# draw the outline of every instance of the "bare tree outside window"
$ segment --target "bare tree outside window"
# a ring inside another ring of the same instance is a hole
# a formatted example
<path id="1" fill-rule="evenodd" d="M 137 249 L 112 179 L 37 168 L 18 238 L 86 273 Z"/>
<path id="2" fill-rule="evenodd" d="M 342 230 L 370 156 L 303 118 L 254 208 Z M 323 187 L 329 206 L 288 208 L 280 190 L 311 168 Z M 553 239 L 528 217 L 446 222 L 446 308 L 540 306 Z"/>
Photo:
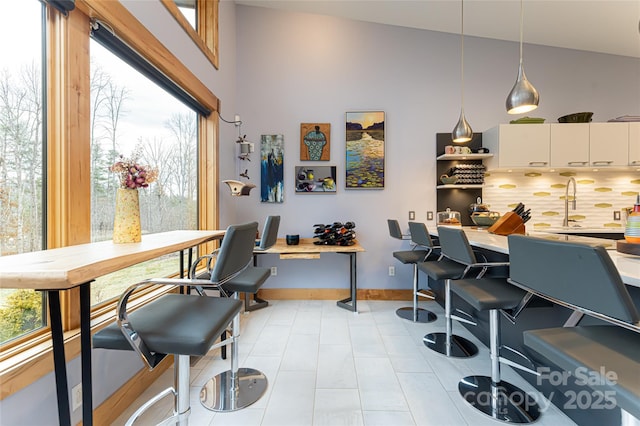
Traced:
<path id="1" fill-rule="evenodd" d="M 139 162 L 159 170 L 158 180 L 146 188 L 139 189 L 142 232 L 146 234 L 181 229 L 197 229 L 197 114 L 116 57 L 96 42 L 91 41 L 91 80 L 92 224 L 92 242 L 112 239 L 117 176 L 107 170 L 119 155 L 129 156 L 135 148 L 140 147 L 142 155 Z M 142 264 L 99 278 L 92 287 L 92 304 L 100 303 L 118 296 L 131 283 L 152 276 L 171 275 L 180 269 L 175 255 Z"/>
<path id="2" fill-rule="evenodd" d="M 41 39 L 43 24 L 41 3 L 29 1 L 13 5 L 10 13 L 0 14 L 0 36 L 3 52 L 0 56 L 0 256 L 35 251 L 43 249 L 43 228 L 45 207 L 43 203 L 43 169 L 44 159 L 43 114 L 42 43 Z M 0 344 L 44 326 L 46 319 L 43 315 L 44 298 L 43 293 L 29 290 L 0 289 Z"/>

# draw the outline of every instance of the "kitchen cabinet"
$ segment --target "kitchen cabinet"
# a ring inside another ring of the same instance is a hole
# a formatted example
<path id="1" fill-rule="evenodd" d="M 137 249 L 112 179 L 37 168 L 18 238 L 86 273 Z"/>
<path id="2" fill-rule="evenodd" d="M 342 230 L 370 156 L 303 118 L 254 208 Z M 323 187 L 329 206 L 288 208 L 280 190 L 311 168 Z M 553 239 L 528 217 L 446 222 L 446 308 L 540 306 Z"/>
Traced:
<path id="1" fill-rule="evenodd" d="M 550 124 L 550 167 L 584 167 L 589 165 L 590 159 L 590 127 L 589 123 L 573 123 L 569 124 Z"/>
<path id="2" fill-rule="evenodd" d="M 483 133 L 483 145 L 488 148 L 495 156 L 486 160 L 485 164 L 489 170 L 494 169 L 526 168 L 537 167 L 550 167 L 550 124 L 503 124 L 492 128 Z"/>
<path id="3" fill-rule="evenodd" d="M 604 167 L 621 166 L 629 166 L 629 123 L 605 122 L 607 123 L 591 123 L 589 126 L 590 166 Z"/>
<path id="4" fill-rule="evenodd" d="M 640 122 L 630 122 L 629 125 L 629 151 L 628 166 L 640 166 Z"/>

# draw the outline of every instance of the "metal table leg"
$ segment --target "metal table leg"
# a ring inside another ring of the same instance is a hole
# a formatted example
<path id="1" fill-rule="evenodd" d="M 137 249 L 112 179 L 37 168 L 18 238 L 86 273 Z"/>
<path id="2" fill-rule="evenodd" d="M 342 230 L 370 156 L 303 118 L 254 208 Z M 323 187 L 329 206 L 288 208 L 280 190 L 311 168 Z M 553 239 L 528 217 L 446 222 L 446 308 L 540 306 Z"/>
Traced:
<path id="1" fill-rule="evenodd" d="M 61 316 L 59 291 L 48 291 L 48 297 L 52 339 L 57 399 L 59 422 L 61 426 L 71 426 L 69 399 L 68 401 L 68 386 L 66 364 L 63 333 Z"/>
<path id="2" fill-rule="evenodd" d="M 345 254 L 349 255 L 350 265 L 350 297 L 336 302 L 338 306 L 353 312 L 357 313 L 357 275 L 356 252 L 341 252 L 341 254 Z"/>
<path id="3" fill-rule="evenodd" d="M 80 302 L 81 352 L 82 389 L 83 425 L 89 426 L 93 424 L 92 387 L 91 337 L 90 316 L 91 309 L 90 296 L 90 283 L 80 286 Z"/>

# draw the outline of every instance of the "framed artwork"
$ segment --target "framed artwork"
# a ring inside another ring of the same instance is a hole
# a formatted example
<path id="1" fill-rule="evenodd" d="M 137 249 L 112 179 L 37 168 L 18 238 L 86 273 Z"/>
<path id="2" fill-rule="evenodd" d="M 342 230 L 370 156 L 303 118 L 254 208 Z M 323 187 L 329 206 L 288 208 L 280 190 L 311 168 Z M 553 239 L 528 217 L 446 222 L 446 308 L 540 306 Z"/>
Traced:
<path id="1" fill-rule="evenodd" d="M 385 176 L 385 113 L 381 111 L 367 111 L 363 112 L 346 112 L 346 154 L 345 187 L 349 189 L 383 189 Z"/>
<path id="2" fill-rule="evenodd" d="M 260 151 L 261 155 L 261 201 L 271 203 L 283 203 L 284 199 L 284 189 L 283 174 L 284 167 L 283 163 L 284 159 L 284 139 L 283 135 L 262 135 Z"/>
<path id="3" fill-rule="evenodd" d="M 336 166 L 295 166 L 295 193 L 331 193 L 335 194 L 337 186 L 336 179 Z"/>
<path id="4" fill-rule="evenodd" d="M 330 123 L 301 123 L 300 140 L 300 161 L 330 161 Z"/>

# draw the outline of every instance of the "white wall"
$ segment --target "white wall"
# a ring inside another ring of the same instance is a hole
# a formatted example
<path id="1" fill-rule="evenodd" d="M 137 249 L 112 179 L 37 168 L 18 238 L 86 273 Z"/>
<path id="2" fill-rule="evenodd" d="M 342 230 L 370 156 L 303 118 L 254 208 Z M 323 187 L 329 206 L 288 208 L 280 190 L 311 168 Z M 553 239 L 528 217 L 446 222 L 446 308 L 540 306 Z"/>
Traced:
<path id="1" fill-rule="evenodd" d="M 460 108 L 460 37 L 455 35 L 245 6 L 238 6 L 237 13 L 238 112 L 242 114 L 248 138 L 259 143 L 261 134 L 282 133 L 285 141 L 285 200 L 283 204 L 260 203 L 259 190 L 239 199 L 237 221 L 259 220 L 261 224 L 267 214 L 281 214 L 280 236 L 291 233 L 311 238 L 314 224 L 351 220 L 356 222 L 357 237 L 368 252 L 358 256 L 358 288 L 411 288 L 411 269 L 395 262 L 390 252 L 408 246 L 388 237 L 386 218 L 397 218 L 406 229 L 409 210 L 416 211 L 416 220 L 426 222 L 426 212 L 436 210 L 435 133 L 450 132 L 457 121 Z M 531 45 L 524 45 L 524 60 L 528 77 L 541 93 L 541 105 L 530 116 L 545 117 L 550 123 L 568 112 L 594 111 L 594 121 L 602 121 L 625 114 L 640 114 L 640 60 L 631 58 Z M 477 133 L 515 118 L 505 113 L 505 99 L 515 80 L 518 61 L 518 43 L 467 37 L 465 41 L 465 113 Z M 386 186 L 384 190 L 344 190 L 345 155 L 345 111 L 382 110 L 386 112 Z M 302 122 L 331 122 L 331 165 L 337 165 L 339 181 L 337 195 L 294 194 L 294 166 L 308 163 L 299 161 L 299 129 Z M 263 256 L 261 265 L 278 266 L 278 275 L 265 282 L 264 288 L 312 287 L 348 288 L 347 260 L 326 258 L 316 261 L 280 261 L 274 256 Z M 259 186 L 259 163 L 255 161 L 249 165 L 250 176 Z M 388 265 L 396 265 L 396 277 L 388 277 Z M 231 198 L 222 196 L 222 205 Z"/>

